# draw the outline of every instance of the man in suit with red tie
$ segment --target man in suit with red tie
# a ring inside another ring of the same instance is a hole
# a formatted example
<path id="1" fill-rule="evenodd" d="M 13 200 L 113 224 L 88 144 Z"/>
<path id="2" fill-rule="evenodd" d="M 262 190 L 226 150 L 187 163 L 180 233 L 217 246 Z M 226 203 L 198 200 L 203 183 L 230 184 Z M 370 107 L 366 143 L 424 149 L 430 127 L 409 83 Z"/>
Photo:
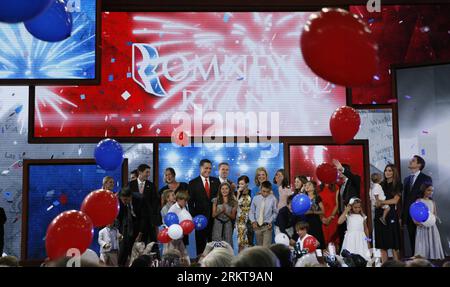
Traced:
<path id="1" fill-rule="evenodd" d="M 211 177 L 210 175 L 212 168 L 212 164 L 210 160 L 206 159 L 202 159 L 200 162 L 200 175 L 189 182 L 189 191 L 190 199 L 188 203 L 190 212 L 194 217 L 197 215 L 204 215 L 208 220 L 208 226 L 204 230 L 196 231 L 196 242 L 197 254 L 201 255 L 203 252 L 207 242 L 211 240 L 212 222 L 212 199 L 216 197 L 220 183 L 219 178 Z"/>
<path id="2" fill-rule="evenodd" d="M 139 223 L 139 232 L 136 241 L 142 241 L 146 244 L 150 242 L 155 242 L 157 238 L 157 230 L 162 221 L 160 213 L 160 199 L 153 182 L 149 181 L 150 171 L 150 167 L 144 163 L 138 166 L 138 175 L 137 179 L 130 182 L 129 187 L 132 193 L 134 199 L 138 204 L 137 208 Z"/>
<path id="3" fill-rule="evenodd" d="M 416 226 L 411 217 L 409 211 L 411 204 L 415 202 L 420 196 L 420 188 L 422 184 L 427 183 L 432 183 L 432 178 L 422 172 L 425 166 L 425 160 L 421 157 L 415 154 L 410 161 L 408 167 L 411 172 L 411 174 L 404 179 L 404 188 L 402 200 L 403 201 L 402 214 L 402 223 L 404 230 L 408 230 L 408 238 L 404 237 L 404 251 L 406 258 L 414 255 L 415 246 Z"/>

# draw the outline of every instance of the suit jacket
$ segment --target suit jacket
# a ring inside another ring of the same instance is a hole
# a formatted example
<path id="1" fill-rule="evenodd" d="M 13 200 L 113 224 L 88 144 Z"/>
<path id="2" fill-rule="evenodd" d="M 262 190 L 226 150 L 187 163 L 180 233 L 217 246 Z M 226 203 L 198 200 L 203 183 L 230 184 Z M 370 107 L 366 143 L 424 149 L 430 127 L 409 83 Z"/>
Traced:
<path id="1" fill-rule="evenodd" d="M 0 207 L 0 238 L 1 236 L 0 240 L 2 240 L 4 235 L 4 224 L 5 224 L 7 219 L 4 209 Z M 1 253 L 0 255 L 1 257 Z"/>
<path id="2" fill-rule="evenodd" d="M 403 194 L 402 198 L 403 202 L 402 211 L 402 219 L 405 224 L 409 216 L 410 217 L 409 213 L 409 209 L 410 205 L 416 201 L 419 197 L 420 193 L 420 188 L 422 184 L 427 182 L 432 183 L 432 178 L 424 173 L 420 172 L 415 181 L 412 187 L 411 184 L 412 179 L 411 175 L 405 178 L 403 186 L 404 186 Z"/>
<path id="3" fill-rule="evenodd" d="M 209 223 L 211 218 L 212 212 L 212 199 L 217 197 L 218 189 L 220 185 L 219 179 L 214 177 L 209 177 L 210 193 L 210 198 L 207 197 L 206 191 L 204 187 L 203 182 L 200 175 L 189 182 L 189 189 L 188 187 L 190 197 L 189 201 L 189 205 L 190 213 L 194 216 L 202 214 L 207 217 Z"/>
<path id="4" fill-rule="evenodd" d="M 140 215 L 140 232 L 145 233 L 146 230 L 152 226 L 158 226 L 162 224 L 162 221 L 160 211 L 161 210 L 160 203 L 160 197 L 154 185 L 151 181 L 145 181 L 143 195 L 139 191 L 138 180 L 134 180 L 129 183 L 129 186 L 133 194 L 133 197 L 136 197 L 139 201 L 139 209 L 138 211 Z"/>
<path id="5" fill-rule="evenodd" d="M 133 234 L 128 234 L 128 232 L 125 228 L 127 211 L 127 207 L 123 204 L 121 200 L 119 200 L 120 207 L 118 217 L 117 215 L 117 220 L 116 225 L 120 233 L 125 237 L 131 237 L 135 238 L 140 230 L 140 209 L 139 207 L 140 203 L 138 199 L 134 197 L 132 199 L 132 209 L 134 213 L 135 215 L 137 215 L 132 217 L 133 230 Z"/>
<path id="6" fill-rule="evenodd" d="M 359 175 L 354 174 L 349 170 L 348 169 L 344 169 L 344 173 L 343 173 L 347 178 L 348 179 L 345 186 L 343 193 L 343 199 L 344 205 L 348 204 L 351 198 L 356 197 L 360 198 L 360 191 L 361 179 Z M 341 203 L 340 196 L 341 196 L 339 193 L 338 207 L 338 211 L 342 212 L 344 208 Z"/>
<path id="7" fill-rule="evenodd" d="M 295 226 L 297 222 L 302 221 L 302 217 L 294 215 L 288 208 L 289 207 L 285 206 L 279 210 L 275 223 L 275 225 L 279 227 L 280 232 L 284 233 L 290 238 L 288 239 L 292 239 L 296 241 L 298 239 L 298 235 L 296 231 L 295 230 Z M 288 234 L 287 229 L 288 229 L 291 228 L 293 232 L 292 231 L 292 235 Z"/>

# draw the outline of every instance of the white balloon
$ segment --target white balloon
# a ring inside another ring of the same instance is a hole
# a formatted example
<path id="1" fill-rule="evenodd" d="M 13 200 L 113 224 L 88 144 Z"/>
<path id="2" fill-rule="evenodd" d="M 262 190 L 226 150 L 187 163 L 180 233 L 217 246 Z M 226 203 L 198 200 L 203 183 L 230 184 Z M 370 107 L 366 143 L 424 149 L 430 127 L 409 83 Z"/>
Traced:
<path id="1" fill-rule="evenodd" d="M 422 222 L 422 225 L 426 227 L 432 227 L 436 222 L 436 218 L 434 214 L 430 213 L 429 214 L 429 215 L 426 221 Z"/>
<path id="2" fill-rule="evenodd" d="M 168 234 L 170 238 L 174 240 L 181 239 L 183 236 L 183 231 L 182 227 L 178 224 L 172 224 L 169 228 L 168 230 Z"/>
<path id="3" fill-rule="evenodd" d="M 284 233 L 280 233 L 282 232 L 278 233 L 275 237 L 275 243 L 280 244 L 282 244 L 289 247 L 289 245 L 290 241 L 288 236 Z"/>
<path id="4" fill-rule="evenodd" d="M 178 215 L 179 221 L 180 223 L 185 220 L 191 220 L 192 222 L 192 217 L 190 213 L 185 209 L 183 209 L 183 211 L 182 209 L 180 213 L 176 215 Z"/>
<path id="5" fill-rule="evenodd" d="M 91 250 L 92 249 L 87 249 L 81 256 L 81 258 L 82 260 L 97 264 L 98 264 L 100 260 L 98 256 L 95 251 Z"/>

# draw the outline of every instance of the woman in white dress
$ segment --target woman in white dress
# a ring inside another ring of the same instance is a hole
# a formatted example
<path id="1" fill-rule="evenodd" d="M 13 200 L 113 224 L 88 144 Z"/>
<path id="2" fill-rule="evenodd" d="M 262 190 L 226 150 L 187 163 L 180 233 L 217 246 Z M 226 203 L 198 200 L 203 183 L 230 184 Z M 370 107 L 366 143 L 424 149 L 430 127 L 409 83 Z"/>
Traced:
<path id="1" fill-rule="evenodd" d="M 370 254 L 368 241 L 369 235 L 369 231 L 366 222 L 367 217 L 362 211 L 361 200 L 357 198 L 352 198 L 349 202 L 344 211 L 339 218 L 338 224 L 342 224 L 346 221 L 347 229 L 342 246 L 341 251 L 345 249 L 354 254 L 358 254 L 365 258 L 366 260 L 370 260 Z"/>

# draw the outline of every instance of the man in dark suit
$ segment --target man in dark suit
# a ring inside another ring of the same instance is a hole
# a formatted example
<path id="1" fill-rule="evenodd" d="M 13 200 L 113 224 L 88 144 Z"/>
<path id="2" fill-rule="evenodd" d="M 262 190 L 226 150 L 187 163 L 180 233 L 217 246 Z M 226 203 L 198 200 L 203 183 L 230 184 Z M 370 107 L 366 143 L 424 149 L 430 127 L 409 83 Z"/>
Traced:
<path id="1" fill-rule="evenodd" d="M 119 256 L 118 260 L 119 266 L 125 266 L 128 258 L 131 254 L 132 248 L 135 241 L 138 236 L 140 228 L 139 206 L 140 202 L 136 197 L 133 197 L 132 193 L 129 187 L 125 187 L 120 191 L 119 196 L 120 210 L 116 222 L 116 224 L 123 238 L 120 242 L 119 251 Z"/>
<path id="2" fill-rule="evenodd" d="M 350 199 L 355 197 L 360 198 L 360 190 L 361 180 L 360 176 L 352 173 L 349 164 L 341 164 L 338 160 L 334 159 L 333 162 L 337 169 L 340 177 L 342 178 L 344 182 L 341 186 L 339 191 L 338 204 L 338 211 L 340 215 L 345 211 L 345 206 L 349 203 Z M 338 226 L 338 232 L 341 244 L 344 239 L 346 228 L 346 222 Z"/>
<path id="3" fill-rule="evenodd" d="M 411 204 L 415 202 L 419 198 L 421 185 L 425 183 L 432 183 L 432 178 L 422 172 L 425 166 L 425 160 L 421 157 L 415 154 L 410 161 L 408 167 L 411 172 L 411 174 L 404 179 L 404 189 L 402 199 L 403 199 L 402 214 L 402 226 L 408 230 L 408 238 L 404 238 L 405 242 L 404 248 L 405 256 L 410 257 L 414 255 L 416 230 L 416 225 L 413 221 L 410 215 L 409 210 Z"/>
<path id="4" fill-rule="evenodd" d="M 223 162 L 219 164 L 219 178 L 220 184 L 224 182 L 230 183 L 231 189 L 234 193 L 236 196 L 236 192 L 237 192 L 235 183 L 234 183 L 228 178 L 229 174 L 229 164 L 225 162 Z"/>
<path id="5" fill-rule="evenodd" d="M 5 225 L 7 218 L 4 209 L 0 207 L 0 257 L 2 256 L 4 247 L 4 223 Z"/>
<path id="6" fill-rule="evenodd" d="M 192 216 L 203 215 L 208 219 L 208 226 L 204 230 L 196 231 L 196 243 L 197 253 L 199 256 L 203 252 L 207 242 L 211 240 L 212 222 L 212 199 L 216 197 L 217 195 L 220 182 L 218 178 L 212 177 L 210 175 L 212 167 L 212 163 L 207 159 L 202 159 L 200 162 L 200 175 L 189 182 L 189 186 L 188 188 L 190 197 L 189 202 L 189 209 Z"/>
<path id="7" fill-rule="evenodd" d="M 148 180 L 150 173 L 150 167 L 144 163 L 138 166 L 138 178 L 130 182 L 129 186 L 133 196 L 138 202 L 138 209 L 139 223 L 140 223 L 137 241 L 143 241 L 146 245 L 150 242 L 156 242 L 157 238 L 158 226 L 162 224 L 162 221 L 160 213 L 160 198 L 153 183 Z"/>

